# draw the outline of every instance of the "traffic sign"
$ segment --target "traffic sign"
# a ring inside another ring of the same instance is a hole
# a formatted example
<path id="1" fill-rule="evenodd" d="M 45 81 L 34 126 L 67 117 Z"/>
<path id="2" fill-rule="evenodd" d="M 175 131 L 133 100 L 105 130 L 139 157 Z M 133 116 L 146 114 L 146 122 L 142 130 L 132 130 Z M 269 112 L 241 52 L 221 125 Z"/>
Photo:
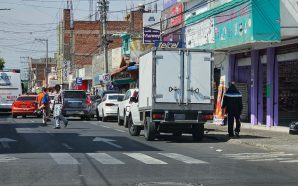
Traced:
<path id="1" fill-rule="evenodd" d="M 78 77 L 76 79 L 76 85 L 82 85 L 82 78 Z"/>
<path id="2" fill-rule="evenodd" d="M 106 82 L 110 82 L 111 80 L 111 75 L 109 74 L 103 74 L 102 77 L 103 81 Z"/>

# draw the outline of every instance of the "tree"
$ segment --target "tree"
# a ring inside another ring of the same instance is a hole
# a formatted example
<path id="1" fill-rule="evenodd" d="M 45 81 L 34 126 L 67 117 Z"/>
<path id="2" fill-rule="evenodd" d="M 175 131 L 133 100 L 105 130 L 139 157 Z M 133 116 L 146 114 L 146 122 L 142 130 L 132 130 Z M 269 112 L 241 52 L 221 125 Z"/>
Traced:
<path id="1" fill-rule="evenodd" d="M 1 57 L 0 58 L 0 70 L 3 70 L 5 63 L 4 59 Z"/>

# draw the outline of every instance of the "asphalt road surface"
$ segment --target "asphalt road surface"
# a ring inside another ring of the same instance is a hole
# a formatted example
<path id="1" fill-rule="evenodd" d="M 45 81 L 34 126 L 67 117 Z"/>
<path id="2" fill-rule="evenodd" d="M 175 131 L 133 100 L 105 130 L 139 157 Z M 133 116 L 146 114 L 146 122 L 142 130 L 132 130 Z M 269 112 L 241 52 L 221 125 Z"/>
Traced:
<path id="1" fill-rule="evenodd" d="M 219 141 L 210 130 L 203 142 L 193 143 L 191 136 L 185 135 L 176 139 L 170 135 L 161 135 L 158 140 L 150 142 L 145 141 L 143 135 L 136 137 L 131 137 L 128 133 L 126 128 L 119 126 L 114 122 L 82 121 L 78 119 L 71 119 L 67 128 L 55 129 L 51 126 L 41 126 L 41 119 L 33 118 L 21 118 L 13 119 L 8 115 L 0 115 L 0 185 L 46 185 L 57 186 L 94 185 L 98 186 L 129 185 L 144 186 L 167 185 L 171 186 L 224 185 L 298 185 L 298 155 L 281 152 L 266 151 L 248 146 L 242 145 L 230 144 L 225 141 Z"/>

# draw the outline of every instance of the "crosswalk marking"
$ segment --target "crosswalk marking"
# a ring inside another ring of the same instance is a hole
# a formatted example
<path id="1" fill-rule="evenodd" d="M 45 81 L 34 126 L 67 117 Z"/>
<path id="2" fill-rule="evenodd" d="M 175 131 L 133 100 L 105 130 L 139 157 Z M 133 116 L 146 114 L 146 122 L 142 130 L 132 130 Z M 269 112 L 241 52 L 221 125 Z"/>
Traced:
<path id="1" fill-rule="evenodd" d="M 15 160 L 19 159 L 11 156 L 5 155 L 4 155 L 0 155 L 0 163 L 3 163 Z"/>
<path id="2" fill-rule="evenodd" d="M 297 161 L 294 157 L 293 158 L 294 154 L 287 154 L 283 152 L 271 152 L 267 153 L 246 153 L 228 154 L 224 154 L 225 157 L 237 160 L 245 160 L 250 162 L 254 162 L 271 161 L 277 161 L 285 163 L 298 163 L 298 159 Z"/>
<path id="3" fill-rule="evenodd" d="M 79 162 L 69 154 L 67 153 L 49 153 L 51 157 L 55 160 L 57 164 L 64 165 L 74 165 L 79 164 Z"/>
<path id="4" fill-rule="evenodd" d="M 103 164 L 124 164 L 123 162 L 105 153 L 87 153 L 87 155 L 93 158 L 99 162 Z"/>
<path id="5" fill-rule="evenodd" d="M 190 157 L 175 153 L 159 153 L 159 154 L 167 157 L 170 158 L 183 162 L 187 164 L 208 164 L 207 162 L 200 160 Z"/>
<path id="6" fill-rule="evenodd" d="M 122 153 L 124 154 L 141 162 L 147 164 L 167 164 L 166 162 L 159 160 L 144 154 L 140 153 Z"/>

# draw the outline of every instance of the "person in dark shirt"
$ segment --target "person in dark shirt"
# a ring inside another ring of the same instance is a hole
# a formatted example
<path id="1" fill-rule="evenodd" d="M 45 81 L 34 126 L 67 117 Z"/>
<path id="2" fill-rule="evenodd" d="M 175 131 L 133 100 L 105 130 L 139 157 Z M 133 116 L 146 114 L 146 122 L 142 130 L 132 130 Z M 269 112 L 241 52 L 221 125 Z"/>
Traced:
<path id="1" fill-rule="evenodd" d="M 234 126 L 234 120 L 235 118 L 236 122 L 235 134 L 238 138 L 239 136 L 241 124 L 240 121 L 240 116 L 243 108 L 242 101 L 242 96 L 240 92 L 237 89 L 235 85 L 235 82 L 232 82 L 230 86 L 224 96 L 222 107 L 222 109 L 226 109 L 226 111 L 228 115 L 228 132 L 230 137 L 233 137 L 234 135 L 234 130 L 233 132 Z"/>

